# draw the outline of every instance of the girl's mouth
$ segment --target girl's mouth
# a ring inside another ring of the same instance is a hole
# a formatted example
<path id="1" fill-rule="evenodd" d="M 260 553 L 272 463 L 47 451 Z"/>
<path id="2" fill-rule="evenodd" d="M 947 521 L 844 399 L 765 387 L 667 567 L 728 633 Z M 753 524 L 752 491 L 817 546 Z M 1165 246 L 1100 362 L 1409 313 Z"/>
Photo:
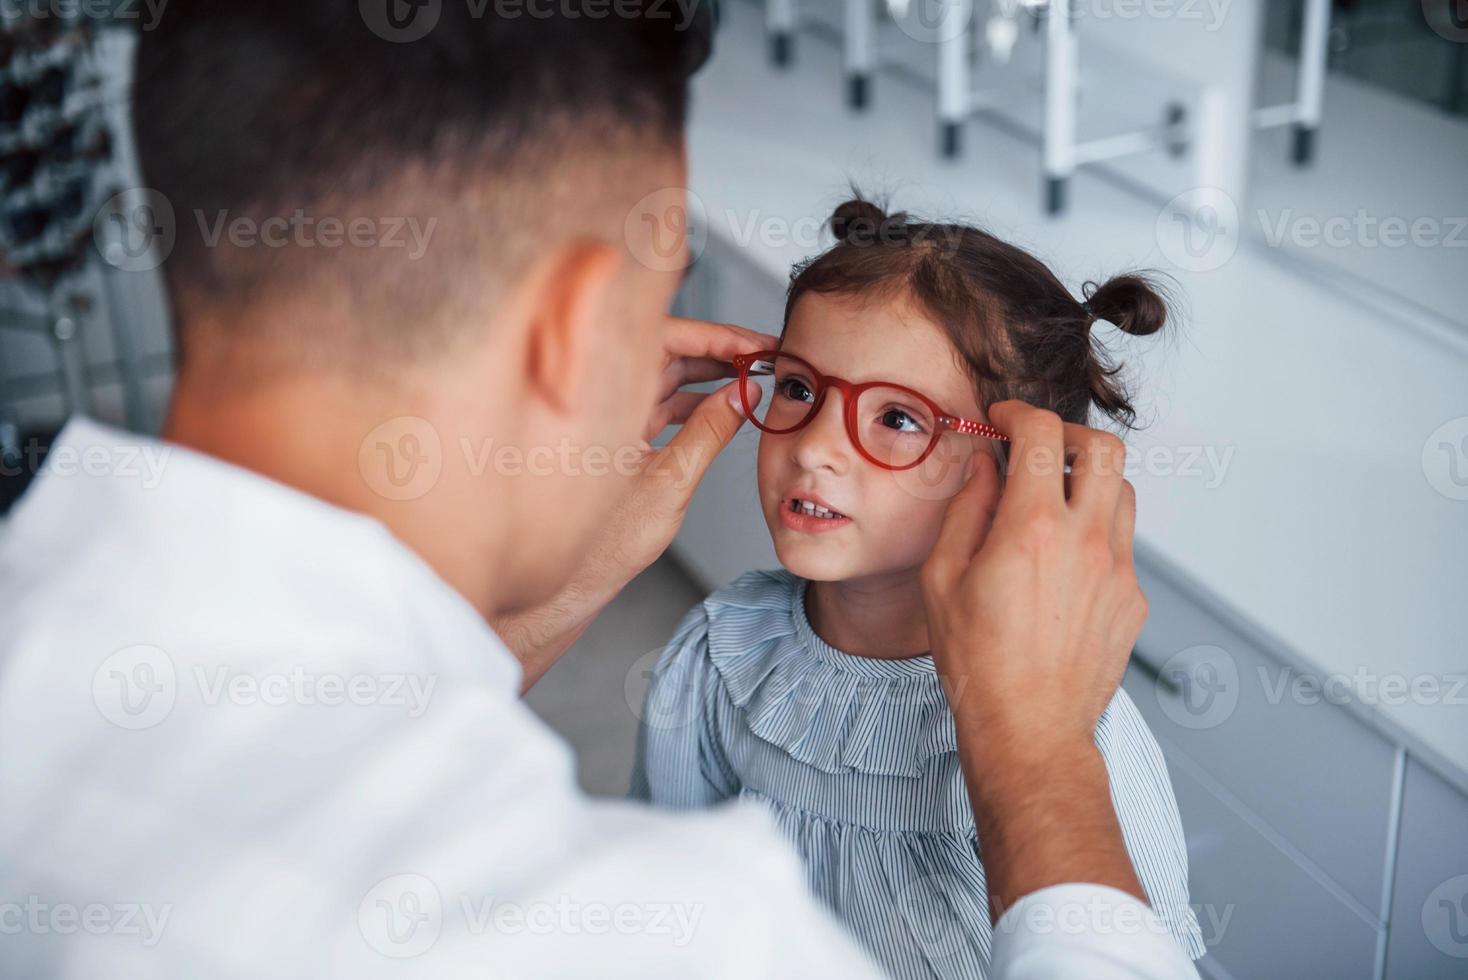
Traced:
<path id="1" fill-rule="evenodd" d="M 846 516 L 840 513 L 807 499 L 799 498 L 790 498 L 789 507 L 792 512 L 805 514 L 818 517 L 832 519 L 840 519 Z"/>
<path id="2" fill-rule="evenodd" d="M 787 498 L 782 504 L 780 516 L 782 524 L 790 530 L 809 533 L 818 533 L 834 530 L 853 523 L 851 518 L 814 501 L 802 498 Z"/>

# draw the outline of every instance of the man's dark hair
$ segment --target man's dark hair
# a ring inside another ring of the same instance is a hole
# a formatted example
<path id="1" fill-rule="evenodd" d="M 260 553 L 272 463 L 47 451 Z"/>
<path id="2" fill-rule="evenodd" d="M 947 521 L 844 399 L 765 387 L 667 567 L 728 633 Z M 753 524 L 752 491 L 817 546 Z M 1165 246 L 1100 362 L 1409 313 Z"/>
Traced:
<path id="1" fill-rule="evenodd" d="M 145 183 L 172 204 L 179 234 L 165 269 L 187 349 L 190 312 L 230 311 L 260 299 L 333 284 L 346 287 L 354 314 L 396 321 L 386 337 L 398 350 L 419 349 L 431 340 L 406 336 L 445 304 L 463 300 L 526 255 L 532 243 L 594 208 L 617 173 L 618 157 L 681 149 L 689 76 L 708 56 L 712 38 L 707 0 L 436 0 L 171 0 L 157 27 L 141 35 L 136 57 L 134 120 Z M 432 219 L 436 224 L 428 256 L 411 263 L 402 249 L 237 246 L 229 241 L 228 221 L 288 218 L 299 211 L 309 219 Z"/>

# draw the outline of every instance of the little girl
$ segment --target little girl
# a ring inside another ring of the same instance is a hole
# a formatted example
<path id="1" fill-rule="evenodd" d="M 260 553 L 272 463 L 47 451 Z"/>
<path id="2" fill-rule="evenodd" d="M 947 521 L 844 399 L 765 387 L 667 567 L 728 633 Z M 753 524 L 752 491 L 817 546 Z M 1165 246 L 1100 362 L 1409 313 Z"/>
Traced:
<path id="1" fill-rule="evenodd" d="M 745 408 L 761 431 L 757 487 L 782 570 L 747 573 L 688 612 L 652 673 L 631 794 L 670 807 L 701 807 L 739 796 L 766 804 L 804 860 L 810 886 L 894 977 L 983 977 L 988 973 L 992 931 L 981 851 L 959 766 L 955 728 L 931 655 L 918 576 L 974 452 L 996 452 L 1003 472 L 1002 443 L 984 436 L 986 404 L 1015 397 L 1084 424 L 1091 404 L 1127 426 L 1134 412 L 1089 329 L 1098 318 L 1139 336 L 1162 328 L 1167 306 L 1146 280 L 1131 275 L 1112 279 L 1079 303 L 1043 264 L 1027 253 L 969 226 L 915 223 L 857 198 L 838 207 L 831 221 L 838 244 L 794 270 L 779 350 L 740 360 L 742 374 L 759 385 L 760 401 Z M 1205 953 L 1196 919 L 1188 905 L 1187 856 L 1174 797 L 1160 750 L 1127 695 L 1119 690 L 1096 729 L 1125 843 L 1152 906 L 1190 956 Z"/>

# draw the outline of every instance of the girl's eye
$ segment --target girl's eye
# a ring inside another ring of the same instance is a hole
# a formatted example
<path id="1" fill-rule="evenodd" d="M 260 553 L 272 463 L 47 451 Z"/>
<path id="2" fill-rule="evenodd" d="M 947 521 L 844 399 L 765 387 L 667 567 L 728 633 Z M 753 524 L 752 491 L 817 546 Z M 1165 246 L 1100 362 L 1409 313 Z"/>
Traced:
<path id="1" fill-rule="evenodd" d="M 808 401 L 812 395 L 811 391 L 801 380 L 794 378 L 787 378 L 779 383 L 778 390 L 782 396 L 798 401 Z"/>
<path id="2" fill-rule="evenodd" d="M 925 431 L 921 423 L 910 414 L 902 409 L 894 407 L 888 407 L 879 418 L 880 424 L 897 431 L 915 433 L 921 433 Z"/>

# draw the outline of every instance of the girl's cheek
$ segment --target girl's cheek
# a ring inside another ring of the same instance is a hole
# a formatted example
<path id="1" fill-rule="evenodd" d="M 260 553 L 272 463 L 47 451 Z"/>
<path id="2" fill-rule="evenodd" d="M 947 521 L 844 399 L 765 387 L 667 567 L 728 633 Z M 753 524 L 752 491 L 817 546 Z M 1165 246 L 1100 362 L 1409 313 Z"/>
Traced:
<path id="1" fill-rule="evenodd" d="M 943 505 L 961 490 L 972 470 L 974 448 L 966 437 L 944 438 L 918 466 L 898 471 L 889 471 L 889 478 L 895 488 L 916 504 L 936 503 Z"/>
<path id="2" fill-rule="evenodd" d="M 946 503 L 929 503 L 924 507 L 923 526 L 921 533 L 917 536 L 923 543 L 918 557 L 922 560 L 926 559 L 939 539 L 946 515 Z"/>
<path id="3" fill-rule="evenodd" d="M 925 464 L 913 468 L 897 471 L 881 471 L 877 482 L 884 497 L 892 501 L 890 506 L 907 514 L 912 521 L 926 520 L 934 512 L 940 515 L 946 511 L 947 503 L 964 486 L 963 467 L 946 466 L 939 468 L 928 468 Z"/>
<path id="4" fill-rule="evenodd" d="M 909 494 L 892 477 L 898 474 L 890 474 L 882 479 L 879 486 L 871 488 L 863 498 L 868 513 L 874 509 L 870 506 L 874 498 L 880 495 L 883 535 L 883 539 L 892 550 L 908 558 L 925 559 L 938 537 L 945 519 L 947 507 L 946 499 L 927 499 Z M 880 491 L 879 495 L 870 491 Z"/>
<path id="5" fill-rule="evenodd" d="M 774 453 L 771 439 L 766 433 L 761 432 L 756 455 L 756 480 L 762 498 L 774 492 L 773 484 L 778 475 L 777 471 L 774 465 Z"/>

